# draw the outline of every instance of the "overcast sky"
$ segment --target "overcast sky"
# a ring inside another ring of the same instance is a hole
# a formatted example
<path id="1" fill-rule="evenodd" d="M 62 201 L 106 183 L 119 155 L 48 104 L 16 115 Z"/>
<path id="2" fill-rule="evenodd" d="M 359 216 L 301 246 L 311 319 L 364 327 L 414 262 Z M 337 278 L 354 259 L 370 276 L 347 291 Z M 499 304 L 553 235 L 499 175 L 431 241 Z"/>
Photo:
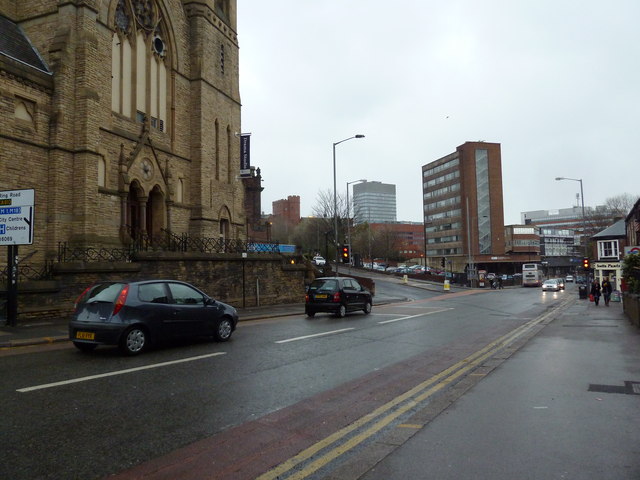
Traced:
<path id="1" fill-rule="evenodd" d="M 455 151 L 463 142 L 482 140 L 501 144 L 505 224 L 519 223 L 521 211 L 567 208 L 578 204 L 579 182 L 553 180 L 559 176 L 583 179 L 585 206 L 603 205 L 605 199 L 625 192 L 640 197 L 640 164 L 637 143 L 640 120 L 640 1 L 542 0 L 448 0 L 444 2 L 427 0 L 238 0 L 238 25 L 243 132 L 251 132 L 251 164 L 261 169 L 263 179 L 262 210 L 270 214 L 272 202 L 293 195 L 301 196 L 301 215 L 311 215 L 320 191 L 333 191 L 332 144 L 357 134 L 367 135 L 336 146 L 338 193 L 346 196 L 346 182 L 362 179 L 396 184 L 398 221 L 422 221 L 421 166 Z"/>

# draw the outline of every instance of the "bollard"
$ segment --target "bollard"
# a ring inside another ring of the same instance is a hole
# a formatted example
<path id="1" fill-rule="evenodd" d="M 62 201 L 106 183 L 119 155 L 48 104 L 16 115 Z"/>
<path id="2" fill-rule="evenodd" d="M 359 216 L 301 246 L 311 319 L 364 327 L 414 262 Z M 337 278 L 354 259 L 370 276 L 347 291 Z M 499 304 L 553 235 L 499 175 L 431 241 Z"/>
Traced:
<path id="1" fill-rule="evenodd" d="M 450 291 L 450 281 L 448 280 L 444 280 L 444 291 Z"/>
<path id="2" fill-rule="evenodd" d="M 406 275 L 403 275 L 403 283 L 406 284 L 408 283 L 408 275 L 404 274 Z"/>

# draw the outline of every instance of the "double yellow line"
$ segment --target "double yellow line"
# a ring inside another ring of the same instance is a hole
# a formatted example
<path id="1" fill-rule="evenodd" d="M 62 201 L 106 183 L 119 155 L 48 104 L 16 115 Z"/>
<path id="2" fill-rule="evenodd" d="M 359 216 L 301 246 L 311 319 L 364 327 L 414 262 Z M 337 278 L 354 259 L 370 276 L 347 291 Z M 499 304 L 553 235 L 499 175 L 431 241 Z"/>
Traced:
<path id="1" fill-rule="evenodd" d="M 542 315 L 513 330 L 476 352 L 390 401 L 345 427 L 302 451 L 298 454 L 257 478 L 257 480 L 298 480 L 307 478 L 342 455 L 353 449 L 434 394 L 472 370 L 539 324 L 543 322 L 558 310 L 570 302 L 566 301 Z M 356 434 L 352 432 L 365 428 L 362 432 Z"/>

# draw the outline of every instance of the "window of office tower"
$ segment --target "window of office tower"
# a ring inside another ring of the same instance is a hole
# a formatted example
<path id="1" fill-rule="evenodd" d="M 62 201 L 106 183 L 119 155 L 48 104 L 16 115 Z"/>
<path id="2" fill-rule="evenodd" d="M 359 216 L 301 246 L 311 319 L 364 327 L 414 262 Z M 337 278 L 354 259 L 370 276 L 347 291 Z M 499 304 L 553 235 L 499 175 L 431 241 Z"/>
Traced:
<path id="1" fill-rule="evenodd" d="M 477 218 L 479 249 L 479 253 L 483 254 L 487 254 L 491 253 L 491 234 L 490 211 L 490 196 L 489 183 L 488 160 L 488 150 L 484 149 L 479 149 L 475 151 L 476 173 Z"/>

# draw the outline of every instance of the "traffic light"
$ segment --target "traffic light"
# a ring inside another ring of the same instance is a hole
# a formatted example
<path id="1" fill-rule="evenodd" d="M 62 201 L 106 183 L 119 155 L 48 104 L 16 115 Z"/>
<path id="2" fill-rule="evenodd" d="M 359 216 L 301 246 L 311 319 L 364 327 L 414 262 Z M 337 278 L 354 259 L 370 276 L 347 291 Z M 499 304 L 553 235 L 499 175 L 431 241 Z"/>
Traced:
<path id="1" fill-rule="evenodd" d="M 445 266 L 446 257 L 442 257 L 441 262 L 441 267 L 444 268 Z"/>
<path id="2" fill-rule="evenodd" d="M 341 254 L 342 262 L 345 263 L 349 263 L 350 261 L 350 250 L 348 245 L 343 245 L 341 248 Z"/>
<path id="3" fill-rule="evenodd" d="M 589 258 L 585 257 L 584 256 L 582 264 L 583 268 L 583 269 L 588 270 L 590 269 L 590 262 Z"/>

